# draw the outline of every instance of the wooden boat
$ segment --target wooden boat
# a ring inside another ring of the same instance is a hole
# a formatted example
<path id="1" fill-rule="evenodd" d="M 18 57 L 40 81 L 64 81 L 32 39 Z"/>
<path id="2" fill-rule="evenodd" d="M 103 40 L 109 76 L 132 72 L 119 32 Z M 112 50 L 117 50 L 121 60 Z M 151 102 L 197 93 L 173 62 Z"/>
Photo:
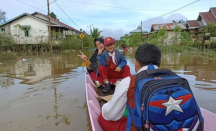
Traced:
<path id="1" fill-rule="evenodd" d="M 90 120 L 91 122 L 91 126 L 93 131 L 103 131 L 99 123 L 98 122 L 98 117 L 100 113 L 101 109 L 100 103 L 99 102 L 97 98 L 98 98 L 98 94 L 96 93 L 95 88 L 96 87 L 94 83 L 91 79 L 91 78 L 87 71 L 85 75 L 85 81 L 86 95 L 86 99 L 89 115 Z M 204 118 L 204 131 L 216 131 L 216 114 L 213 113 L 205 109 L 201 108 L 201 111 Z"/>

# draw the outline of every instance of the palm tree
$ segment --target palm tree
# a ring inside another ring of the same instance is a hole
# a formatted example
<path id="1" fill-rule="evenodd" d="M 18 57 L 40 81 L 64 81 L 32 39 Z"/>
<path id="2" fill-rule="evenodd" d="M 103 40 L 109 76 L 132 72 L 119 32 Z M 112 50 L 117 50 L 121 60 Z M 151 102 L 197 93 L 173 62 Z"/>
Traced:
<path id="1" fill-rule="evenodd" d="M 92 31 L 91 29 L 91 36 L 95 39 L 101 37 L 103 36 L 100 36 L 100 35 L 102 31 L 98 31 L 100 30 L 98 28 L 94 28 L 94 26 Z"/>

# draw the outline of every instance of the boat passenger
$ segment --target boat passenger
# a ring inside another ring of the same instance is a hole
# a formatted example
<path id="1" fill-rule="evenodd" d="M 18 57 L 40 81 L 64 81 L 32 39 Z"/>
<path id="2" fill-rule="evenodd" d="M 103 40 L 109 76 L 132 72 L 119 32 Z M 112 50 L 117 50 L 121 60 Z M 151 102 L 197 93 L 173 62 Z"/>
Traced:
<path id="1" fill-rule="evenodd" d="M 99 73 L 103 80 L 105 84 L 105 87 L 103 88 L 103 92 L 106 93 L 110 92 L 111 88 L 110 86 L 111 86 L 108 80 L 109 79 L 111 78 L 116 79 L 122 79 L 127 77 L 131 75 L 129 66 L 125 64 L 127 64 L 127 62 L 123 55 L 119 50 L 115 49 L 115 45 L 116 45 L 114 40 L 112 37 L 108 37 L 104 39 L 104 44 L 105 50 L 103 53 L 103 46 L 100 46 L 99 49 L 97 58 L 100 64 L 99 68 L 98 69 Z"/>
<path id="2" fill-rule="evenodd" d="M 80 51 L 81 54 L 80 55 L 76 55 L 78 56 L 84 61 L 88 71 L 89 72 L 91 77 L 93 81 L 103 83 L 103 81 L 97 73 L 98 65 L 97 57 L 98 53 L 98 49 L 100 45 L 101 46 L 102 45 L 103 47 L 104 39 L 102 38 L 96 38 L 98 39 L 94 39 L 94 44 L 96 48 L 96 49 L 92 55 L 90 59 L 88 59 L 88 57 Z M 102 53 L 104 50 L 103 48 Z M 100 83 L 95 83 L 98 84 Z"/>
<path id="3" fill-rule="evenodd" d="M 163 131 L 177 131 L 190 130 L 203 131 L 203 119 L 198 106 L 195 100 L 188 83 L 185 79 L 177 77 L 178 76 L 174 73 L 165 69 L 158 70 L 154 70 L 160 66 L 161 62 L 161 53 L 160 49 L 156 46 L 152 44 L 142 44 L 137 50 L 135 54 L 135 71 L 138 75 L 133 75 L 129 77 L 122 79 L 120 83 L 116 87 L 112 99 L 103 105 L 101 112 L 98 118 L 99 123 L 104 131 Z M 124 113 L 126 109 L 129 109 L 128 117 L 124 117 Z M 158 77 L 158 76 L 166 75 L 170 76 L 162 80 L 162 77 Z M 153 84 L 147 83 L 155 81 L 159 81 Z M 149 76 L 153 76 L 157 76 L 157 77 L 148 78 Z M 173 80 L 167 82 L 164 80 L 169 80 L 167 79 Z M 143 95 L 148 98 L 142 98 Z M 149 70 L 148 72 L 144 70 Z M 146 89 L 148 91 L 145 93 Z M 168 83 L 172 83 L 168 85 Z"/>

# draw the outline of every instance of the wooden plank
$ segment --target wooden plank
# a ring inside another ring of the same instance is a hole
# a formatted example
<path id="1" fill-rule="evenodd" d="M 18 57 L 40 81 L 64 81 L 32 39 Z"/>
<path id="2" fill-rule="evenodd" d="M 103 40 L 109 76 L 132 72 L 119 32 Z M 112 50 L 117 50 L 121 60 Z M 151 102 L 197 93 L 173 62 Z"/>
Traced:
<path id="1" fill-rule="evenodd" d="M 105 96 L 99 96 L 99 98 L 103 99 L 105 101 L 110 101 L 112 99 L 113 95 L 109 95 Z"/>

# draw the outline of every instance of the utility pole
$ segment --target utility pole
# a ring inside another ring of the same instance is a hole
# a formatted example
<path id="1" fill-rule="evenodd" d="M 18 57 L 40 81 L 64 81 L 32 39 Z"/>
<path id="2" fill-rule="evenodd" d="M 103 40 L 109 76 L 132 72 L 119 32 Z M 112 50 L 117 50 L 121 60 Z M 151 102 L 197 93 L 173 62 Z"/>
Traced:
<path id="1" fill-rule="evenodd" d="M 142 20 L 141 22 L 141 43 L 142 41 Z"/>
<path id="2" fill-rule="evenodd" d="M 90 27 L 90 34 L 91 32 L 91 26 L 93 26 L 93 24 L 90 25 L 86 27 Z"/>
<path id="3" fill-rule="evenodd" d="M 48 15 L 49 25 L 49 37 L 50 49 L 52 52 L 52 41 L 51 34 L 51 30 L 50 17 L 49 4 L 50 6 L 49 0 L 47 0 L 48 11 Z"/>

